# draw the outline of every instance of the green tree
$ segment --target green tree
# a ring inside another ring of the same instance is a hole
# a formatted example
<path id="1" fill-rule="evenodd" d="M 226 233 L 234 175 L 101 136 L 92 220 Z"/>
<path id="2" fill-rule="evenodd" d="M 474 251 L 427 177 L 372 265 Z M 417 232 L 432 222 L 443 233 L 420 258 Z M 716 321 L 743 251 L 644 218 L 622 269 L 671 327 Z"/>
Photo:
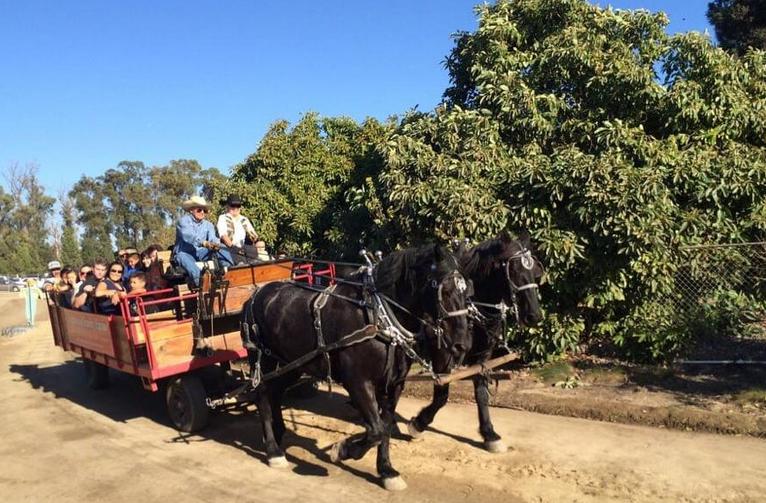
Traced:
<path id="1" fill-rule="evenodd" d="M 53 256 L 47 229 L 47 223 L 52 214 L 55 199 L 46 195 L 37 177 L 37 166 L 33 164 L 22 166 L 15 162 L 5 171 L 5 178 L 9 188 L 9 194 L 0 193 L 2 204 L 6 206 L 7 212 L 0 232 L 5 238 L 0 249 L 0 262 L 4 263 L 9 272 L 18 273 L 38 273 L 44 270 L 47 263 Z"/>
<path id="2" fill-rule="evenodd" d="M 234 168 L 230 182 L 213 184 L 215 199 L 221 199 L 231 192 L 240 194 L 259 234 L 276 249 L 294 254 L 319 255 L 326 257 L 356 256 L 360 240 L 369 243 L 377 240 L 381 234 L 374 235 L 375 208 L 369 195 L 382 163 L 376 148 L 392 130 L 393 123 L 382 124 L 370 118 L 360 125 L 348 117 L 322 118 L 310 112 L 291 128 L 286 121 L 275 122 L 263 138 L 256 152 Z"/>
<path id="3" fill-rule="evenodd" d="M 61 196 L 60 200 L 63 228 L 61 240 L 61 252 L 60 259 L 64 264 L 76 267 L 82 264 L 79 242 L 78 243 L 76 224 L 76 213 L 75 202 L 67 196 Z"/>
<path id="4" fill-rule="evenodd" d="M 716 0 L 708 3 L 707 18 L 714 27 L 721 47 L 736 54 L 742 55 L 751 47 L 762 50 L 766 49 L 766 0 Z"/>
<path id="5" fill-rule="evenodd" d="M 622 347 L 655 357 L 670 355 L 683 343 L 666 312 L 657 309 L 657 295 L 671 293 L 675 249 L 681 244 L 762 239 L 766 225 L 766 54 L 755 50 L 738 59 L 714 47 L 708 39 L 697 33 L 666 35 L 667 17 L 662 13 L 602 9 L 583 0 L 516 0 L 478 7 L 479 27 L 475 33 L 460 33 L 446 63 L 453 84 L 445 91 L 445 103 L 430 114 L 411 114 L 384 147 L 386 166 L 380 177 L 380 192 L 402 235 L 417 239 L 463 237 L 481 240 L 504 228 L 532 230 L 548 268 L 549 283 L 543 293 L 549 315 L 543 330 L 529 333 L 528 348 L 539 356 L 572 348 L 584 337 L 609 338 Z M 664 82 L 656 72 L 662 67 Z"/>

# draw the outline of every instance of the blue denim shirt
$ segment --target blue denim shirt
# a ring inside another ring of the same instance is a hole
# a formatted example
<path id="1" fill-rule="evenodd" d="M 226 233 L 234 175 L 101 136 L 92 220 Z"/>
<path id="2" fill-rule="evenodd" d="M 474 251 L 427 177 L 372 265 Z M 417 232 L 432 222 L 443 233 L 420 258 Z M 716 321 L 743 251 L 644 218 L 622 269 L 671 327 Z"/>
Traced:
<path id="1" fill-rule="evenodd" d="M 198 221 L 188 212 L 179 219 L 176 228 L 176 237 L 174 253 L 183 252 L 196 256 L 198 251 L 207 250 L 201 246 L 203 241 L 208 241 L 213 243 L 220 244 L 220 241 L 216 234 L 215 228 L 211 222 L 205 219 Z"/>

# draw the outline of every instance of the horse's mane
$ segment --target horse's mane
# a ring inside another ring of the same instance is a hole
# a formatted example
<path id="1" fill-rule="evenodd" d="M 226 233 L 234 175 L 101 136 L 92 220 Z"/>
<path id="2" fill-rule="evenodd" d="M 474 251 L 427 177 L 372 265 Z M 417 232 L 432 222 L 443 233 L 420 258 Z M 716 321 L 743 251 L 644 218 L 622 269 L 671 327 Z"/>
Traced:
<path id="1" fill-rule="evenodd" d="M 462 244 L 459 253 L 460 269 L 465 276 L 479 279 L 486 277 L 492 272 L 494 264 L 507 246 L 513 242 L 499 237 L 483 241 L 473 248 L 465 249 Z"/>
<path id="2" fill-rule="evenodd" d="M 377 266 L 375 272 L 375 280 L 377 288 L 382 291 L 394 292 L 405 285 L 413 294 L 421 286 L 416 284 L 416 268 L 421 267 L 431 267 L 431 263 L 437 265 L 433 276 L 438 279 L 449 273 L 454 268 L 456 264 L 449 260 L 445 260 L 440 251 L 438 245 L 431 244 L 397 251 L 386 256 Z"/>

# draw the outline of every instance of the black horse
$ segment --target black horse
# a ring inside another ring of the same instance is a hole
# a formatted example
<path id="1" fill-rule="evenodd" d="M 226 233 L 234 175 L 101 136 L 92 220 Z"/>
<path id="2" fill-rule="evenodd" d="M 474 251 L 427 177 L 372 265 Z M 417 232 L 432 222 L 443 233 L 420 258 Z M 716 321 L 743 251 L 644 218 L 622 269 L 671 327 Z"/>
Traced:
<path id="1" fill-rule="evenodd" d="M 334 349 L 312 357 L 298 368 L 260 383 L 256 390 L 258 408 L 262 426 L 269 466 L 286 466 L 287 462 L 280 446 L 286 429 L 281 410 L 281 394 L 305 372 L 323 379 L 331 375 L 333 380 L 342 384 L 363 420 L 365 433 L 334 444 L 330 457 L 335 462 L 350 458 L 359 459 L 371 448 L 377 445 L 377 470 L 387 490 L 405 489 L 406 485 L 392 465 L 389 454 L 390 433 L 394 419 L 390 405 L 396 401 L 411 363 L 403 344 L 392 344 L 392 331 L 414 337 L 417 333 L 429 346 L 445 348 L 450 360 L 459 361 L 469 346 L 465 282 L 457 269 L 457 262 L 449 252 L 438 246 L 431 245 L 392 253 L 375 266 L 374 281 L 365 272 L 353 277 L 360 281 L 366 279 L 366 287 L 342 281 L 326 295 L 295 283 L 270 283 L 255 293 L 244 307 L 243 322 L 243 339 L 257 348 L 249 352 L 254 369 L 258 354 L 262 354 L 262 371 L 264 376 L 281 365 L 305 358 L 321 346 Z M 394 330 L 380 320 L 394 319 Z M 374 301 L 376 297 L 385 301 L 384 307 Z"/>
<path id="2" fill-rule="evenodd" d="M 495 350 L 504 340 L 505 314 L 501 305 L 509 306 L 511 312 L 517 312 L 516 321 L 521 325 L 534 326 L 541 320 L 541 314 L 538 299 L 537 284 L 543 273 L 539 263 L 532 255 L 529 235 L 525 231 L 516 241 L 505 231 L 496 238 L 485 241 L 470 249 L 461 248 L 458 253 L 461 273 L 472 281 L 474 290 L 473 300 L 478 311 L 471 323 L 472 345 L 465 359 L 466 364 L 483 363 L 489 359 Z M 485 448 L 491 452 L 503 452 L 507 450 L 500 437 L 495 431 L 489 416 L 489 400 L 488 377 L 478 373 L 473 379 L 481 433 Z M 418 438 L 433 420 L 436 414 L 447 402 L 449 394 L 449 384 L 441 386 L 435 385 L 431 404 L 422 409 L 408 424 L 408 432 L 414 438 Z"/>

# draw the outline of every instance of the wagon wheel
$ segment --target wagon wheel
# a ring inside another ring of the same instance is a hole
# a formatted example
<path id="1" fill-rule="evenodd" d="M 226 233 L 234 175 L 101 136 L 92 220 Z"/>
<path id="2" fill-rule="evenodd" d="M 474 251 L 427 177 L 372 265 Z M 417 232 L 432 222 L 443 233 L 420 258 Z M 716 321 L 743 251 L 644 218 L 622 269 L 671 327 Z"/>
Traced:
<path id="1" fill-rule="evenodd" d="M 175 379 L 169 383 L 166 393 L 166 403 L 169 416 L 174 426 L 180 431 L 189 433 L 198 431 L 207 425 L 209 417 L 209 410 L 206 403 L 207 394 L 200 378 L 195 375 L 186 375 Z"/>
<path id="2" fill-rule="evenodd" d="M 108 388 L 110 382 L 109 375 L 109 369 L 107 366 L 91 360 L 85 359 L 83 360 L 87 384 L 90 388 L 96 390 Z"/>

